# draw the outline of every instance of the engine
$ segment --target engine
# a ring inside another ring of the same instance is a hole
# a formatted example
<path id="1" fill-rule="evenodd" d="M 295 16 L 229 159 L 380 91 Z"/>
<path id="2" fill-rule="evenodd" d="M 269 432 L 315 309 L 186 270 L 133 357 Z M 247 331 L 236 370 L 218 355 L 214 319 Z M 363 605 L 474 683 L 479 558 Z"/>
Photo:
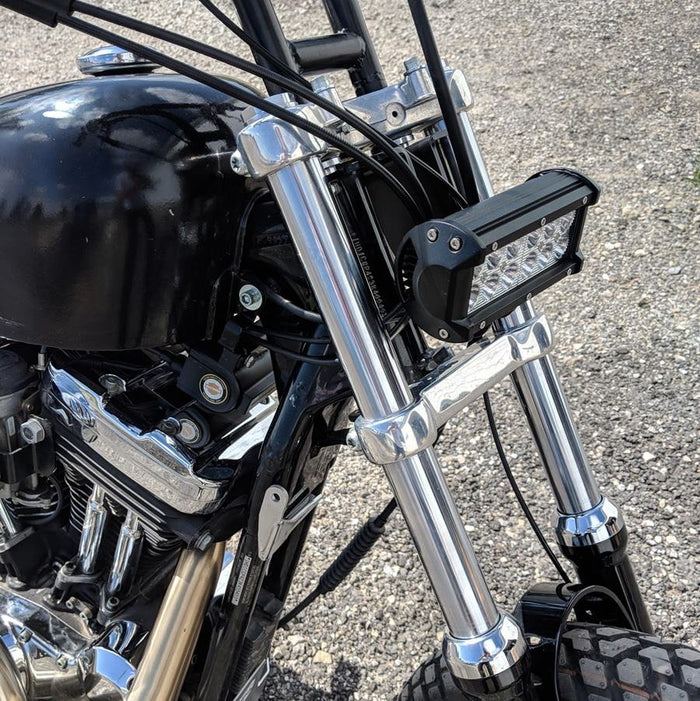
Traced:
<path id="1" fill-rule="evenodd" d="M 275 408 L 269 352 L 247 352 L 239 356 L 224 349 L 225 358 L 200 350 L 88 354 L 54 351 L 50 356 L 22 344 L 9 344 L 0 351 L 0 557 L 3 579 L 0 583 L 0 636 L 16 663 L 30 698 L 123 699 L 135 674 L 134 659 L 140 653 L 182 547 L 205 547 L 234 523 L 250 478 L 247 466 L 265 434 Z"/>

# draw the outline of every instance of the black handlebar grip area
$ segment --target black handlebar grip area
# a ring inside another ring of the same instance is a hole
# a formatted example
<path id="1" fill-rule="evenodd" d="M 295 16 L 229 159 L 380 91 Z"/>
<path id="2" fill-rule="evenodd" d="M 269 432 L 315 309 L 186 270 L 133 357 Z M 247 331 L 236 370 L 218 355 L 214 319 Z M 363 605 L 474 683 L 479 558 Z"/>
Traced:
<path id="1" fill-rule="evenodd" d="M 59 15 L 68 15 L 72 13 L 73 0 L 0 0 L 0 5 L 13 11 L 18 12 L 52 27 L 57 26 Z"/>

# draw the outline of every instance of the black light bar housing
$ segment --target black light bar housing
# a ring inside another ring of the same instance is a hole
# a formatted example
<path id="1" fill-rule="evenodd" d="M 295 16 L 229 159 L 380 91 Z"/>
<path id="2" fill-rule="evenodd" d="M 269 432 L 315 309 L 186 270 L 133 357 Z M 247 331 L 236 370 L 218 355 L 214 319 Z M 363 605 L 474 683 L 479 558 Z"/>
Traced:
<path id="1" fill-rule="evenodd" d="M 584 261 L 579 246 L 588 207 L 598 202 L 600 190 L 590 179 L 574 171 L 563 169 L 553 169 L 538 173 L 522 184 L 442 219 L 429 220 L 411 229 L 401 243 L 396 260 L 397 275 L 410 316 L 419 327 L 436 338 L 453 342 L 469 342 L 480 336 L 495 321 L 509 313 L 531 296 L 543 291 L 564 277 L 579 272 Z M 470 314 L 469 302 L 474 270 L 491 253 L 572 211 L 576 212 L 569 234 L 569 244 L 563 256 L 552 265 Z"/>

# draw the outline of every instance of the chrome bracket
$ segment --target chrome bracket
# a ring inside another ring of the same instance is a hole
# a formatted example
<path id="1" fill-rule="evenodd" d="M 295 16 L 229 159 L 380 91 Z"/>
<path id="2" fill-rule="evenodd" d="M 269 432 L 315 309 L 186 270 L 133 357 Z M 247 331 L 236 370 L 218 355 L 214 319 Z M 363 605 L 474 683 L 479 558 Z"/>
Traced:
<path id="1" fill-rule="evenodd" d="M 552 332 L 544 315 L 539 315 L 527 323 L 503 334 L 474 353 L 465 352 L 448 360 L 422 380 L 418 387 L 416 401 L 406 409 L 375 420 L 357 419 L 354 425 L 357 443 L 371 462 L 382 465 L 390 464 L 419 453 L 433 444 L 437 438 L 437 430 L 471 403 L 519 367 L 549 353 L 553 346 Z"/>
<path id="2" fill-rule="evenodd" d="M 282 486 L 274 485 L 269 487 L 264 496 L 258 521 L 258 555 L 262 561 L 268 560 L 285 541 L 302 520 L 315 509 L 322 497 L 318 495 L 310 494 L 301 499 L 293 499 L 290 511 L 285 516 L 290 500 L 288 492 Z"/>

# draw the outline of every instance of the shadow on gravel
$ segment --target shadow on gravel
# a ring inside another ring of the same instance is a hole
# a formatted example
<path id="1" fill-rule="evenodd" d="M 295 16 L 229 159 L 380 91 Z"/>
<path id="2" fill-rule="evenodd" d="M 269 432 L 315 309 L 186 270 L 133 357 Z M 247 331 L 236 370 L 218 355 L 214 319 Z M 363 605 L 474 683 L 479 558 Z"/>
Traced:
<path id="1" fill-rule="evenodd" d="M 301 680 L 296 672 L 288 669 L 283 669 L 272 663 L 269 677 L 265 687 L 263 699 L 267 701 L 349 701 L 352 695 L 357 689 L 362 676 L 359 668 L 345 661 L 340 661 L 335 667 L 330 684 L 330 692 L 310 686 Z"/>

